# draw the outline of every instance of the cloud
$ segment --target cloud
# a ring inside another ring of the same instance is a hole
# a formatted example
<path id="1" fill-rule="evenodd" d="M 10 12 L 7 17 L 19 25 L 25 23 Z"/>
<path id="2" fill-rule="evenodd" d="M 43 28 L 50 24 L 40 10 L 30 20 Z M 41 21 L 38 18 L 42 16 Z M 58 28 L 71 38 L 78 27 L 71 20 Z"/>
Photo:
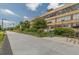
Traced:
<path id="1" fill-rule="evenodd" d="M 24 5 L 27 7 L 29 7 L 27 8 L 33 11 L 37 11 L 35 10 L 42 4 L 40 3 L 28 3 Z"/>
<path id="2" fill-rule="evenodd" d="M 17 14 L 12 11 L 8 9 L 0 9 L 0 12 L 5 15 L 8 16 L 12 15 L 17 16 L 19 16 Z"/>
<path id="3" fill-rule="evenodd" d="M 28 17 L 26 16 L 24 16 L 24 19 L 28 19 Z"/>
<path id="4" fill-rule="evenodd" d="M 22 17 L 24 18 L 23 21 L 25 21 L 29 19 L 30 18 L 26 16 Z"/>
<path id="5" fill-rule="evenodd" d="M 49 9 L 55 9 L 64 5 L 64 4 L 59 5 L 59 3 L 49 3 L 48 7 L 46 8 Z"/>

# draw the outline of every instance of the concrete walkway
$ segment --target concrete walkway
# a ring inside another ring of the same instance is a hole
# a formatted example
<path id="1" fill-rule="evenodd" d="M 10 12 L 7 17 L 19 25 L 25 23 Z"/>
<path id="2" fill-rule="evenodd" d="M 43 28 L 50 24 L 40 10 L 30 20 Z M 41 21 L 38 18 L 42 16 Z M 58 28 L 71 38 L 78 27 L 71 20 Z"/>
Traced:
<path id="1" fill-rule="evenodd" d="M 78 55 L 79 53 L 79 47 L 67 44 L 61 43 L 51 40 L 44 40 L 44 39 L 32 36 L 23 34 L 12 32 L 7 31 L 8 40 L 9 40 L 13 54 L 16 55 L 75 55 L 73 54 Z"/>
<path id="2" fill-rule="evenodd" d="M 5 36 L 4 41 L 3 41 L 1 46 L 0 47 L 0 55 L 12 55 L 12 52 L 10 44 L 8 39 L 6 35 Z"/>

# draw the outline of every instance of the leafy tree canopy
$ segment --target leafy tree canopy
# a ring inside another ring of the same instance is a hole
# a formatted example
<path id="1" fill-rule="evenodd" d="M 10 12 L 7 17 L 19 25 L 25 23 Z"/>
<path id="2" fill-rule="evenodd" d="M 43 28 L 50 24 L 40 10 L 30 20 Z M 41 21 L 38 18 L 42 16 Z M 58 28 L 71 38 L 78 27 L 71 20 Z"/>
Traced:
<path id="1" fill-rule="evenodd" d="M 36 18 L 34 20 L 34 26 L 32 27 L 39 29 L 43 28 L 43 29 L 47 27 L 47 23 L 44 18 L 40 17 Z"/>

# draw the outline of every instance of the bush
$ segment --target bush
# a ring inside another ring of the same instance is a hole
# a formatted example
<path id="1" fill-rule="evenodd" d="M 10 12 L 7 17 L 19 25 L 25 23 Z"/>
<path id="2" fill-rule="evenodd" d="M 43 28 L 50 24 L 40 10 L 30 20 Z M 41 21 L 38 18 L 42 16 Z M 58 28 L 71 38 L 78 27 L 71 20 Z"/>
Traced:
<path id="1" fill-rule="evenodd" d="M 44 32 L 44 29 L 38 29 L 37 32 L 40 33 Z"/>
<path id="2" fill-rule="evenodd" d="M 2 30 L 1 24 L 0 26 L 0 30 Z"/>
<path id="3" fill-rule="evenodd" d="M 37 33 L 40 34 L 37 36 L 42 37 L 47 37 L 48 35 L 48 33 L 46 32 Z"/>
<path id="4" fill-rule="evenodd" d="M 0 43 L 3 41 L 4 33 L 0 31 Z"/>
<path id="5" fill-rule="evenodd" d="M 28 28 L 23 31 L 28 32 L 36 32 L 38 30 L 34 28 Z"/>
<path id="6" fill-rule="evenodd" d="M 72 28 L 55 28 L 53 31 L 54 34 L 57 35 L 62 36 L 73 37 L 75 32 Z"/>
<path id="7" fill-rule="evenodd" d="M 47 37 L 48 36 L 48 32 L 44 32 L 44 30 L 42 29 L 38 29 L 38 30 L 34 28 L 30 28 L 25 30 L 22 32 L 28 34 L 33 35 L 39 37 Z"/>
<path id="8" fill-rule="evenodd" d="M 49 31 L 48 34 L 49 37 L 53 37 L 54 35 L 53 31 Z"/>

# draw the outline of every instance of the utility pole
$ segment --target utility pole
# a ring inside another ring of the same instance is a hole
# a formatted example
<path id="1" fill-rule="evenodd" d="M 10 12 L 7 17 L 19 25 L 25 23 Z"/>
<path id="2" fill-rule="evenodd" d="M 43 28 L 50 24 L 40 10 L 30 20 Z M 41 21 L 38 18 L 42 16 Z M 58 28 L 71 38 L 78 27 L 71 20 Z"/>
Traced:
<path id="1" fill-rule="evenodd" d="M 14 24 L 13 22 L 13 26 L 14 28 Z"/>
<path id="2" fill-rule="evenodd" d="M 12 24 L 13 26 L 13 31 L 14 29 L 14 23 Z"/>
<path id="3" fill-rule="evenodd" d="M 2 19 L 2 30 L 4 30 L 4 26 L 3 23 L 4 25 L 3 20 L 5 19 Z"/>
<path id="4" fill-rule="evenodd" d="M 4 20 L 8 20 L 3 18 L 2 19 L 2 30 L 4 30 Z"/>
<path id="5" fill-rule="evenodd" d="M 21 30 L 21 24 L 20 26 L 20 32 Z"/>

